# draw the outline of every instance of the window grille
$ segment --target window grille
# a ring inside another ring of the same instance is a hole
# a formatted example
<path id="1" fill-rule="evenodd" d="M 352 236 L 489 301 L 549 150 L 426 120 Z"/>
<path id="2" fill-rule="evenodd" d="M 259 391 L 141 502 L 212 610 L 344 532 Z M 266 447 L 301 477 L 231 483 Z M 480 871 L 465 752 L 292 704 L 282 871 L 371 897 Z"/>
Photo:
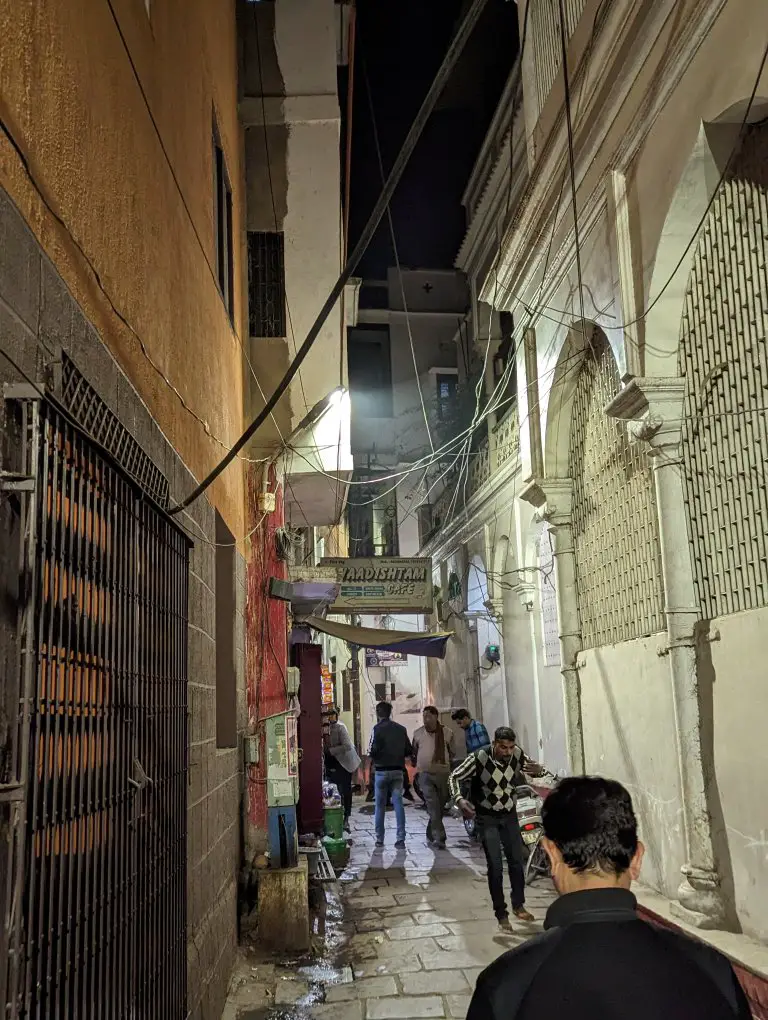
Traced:
<path id="1" fill-rule="evenodd" d="M 109 452 L 132 479 L 164 509 L 169 506 L 169 487 L 167 479 L 109 408 L 67 355 L 63 355 L 61 402 L 71 415 L 96 442 Z"/>
<path id="2" fill-rule="evenodd" d="M 284 235 L 280 232 L 248 232 L 249 319 L 251 337 L 261 338 L 284 338 L 286 334 L 286 311 L 284 245 Z"/>
<path id="3" fill-rule="evenodd" d="M 682 441 L 684 487 L 695 584 L 703 617 L 710 619 L 768 604 L 768 543 L 765 524 L 768 513 L 764 460 L 768 430 L 768 374 L 766 281 L 768 277 L 768 128 L 764 123 L 749 129 L 731 174 L 719 190 L 698 243 L 688 285 L 682 322 L 678 369 L 686 378 L 685 414 Z"/>
<path id="4" fill-rule="evenodd" d="M 560 31 L 560 15 L 559 0 L 528 0 L 532 4 L 530 29 L 532 29 L 534 64 L 539 110 L 545 105 L 562 65 L 562 51 Z M 579 23 L 587 0 L 564 0 L 564 9 L 566 36 L 569 40 Z M 569 71 L 573 71 L 569 61 Z"/>
<path id="5" fill-rule="evenodd" d="M 649 459 L 642 445 L 627 438 L 626 423 L 608 419 L 603 410 L 620 389 L 619 373 L 608 342 L 602 334 L 595 330 L 577 380 L 572 415 L 569 460 L 574 489 L 573 526 L 577 586 L 584 648 L 620 643 L 662 631 L 665 625 L 655 492 Z"/>

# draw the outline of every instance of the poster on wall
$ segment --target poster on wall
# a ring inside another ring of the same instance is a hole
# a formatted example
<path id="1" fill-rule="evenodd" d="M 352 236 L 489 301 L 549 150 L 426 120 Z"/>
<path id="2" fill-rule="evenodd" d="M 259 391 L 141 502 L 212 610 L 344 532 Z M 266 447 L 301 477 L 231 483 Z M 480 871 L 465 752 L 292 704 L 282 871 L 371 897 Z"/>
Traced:
<path id="1" fill-rule="evenodd" d="M 408 656 L 404 653 L 392 651 L 384 649 L 373 649 L 367 648 L 365 651 L 365 659 L 366 667 L 385 667 L 390 668 L 408 665 Z"/>

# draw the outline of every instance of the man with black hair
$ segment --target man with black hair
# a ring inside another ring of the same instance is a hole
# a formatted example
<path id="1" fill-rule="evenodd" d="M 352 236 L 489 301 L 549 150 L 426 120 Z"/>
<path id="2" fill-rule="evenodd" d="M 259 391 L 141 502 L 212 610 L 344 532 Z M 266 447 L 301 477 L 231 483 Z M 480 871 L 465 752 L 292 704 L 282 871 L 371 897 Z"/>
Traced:
<path id="1" fill-rule="evenodd" d="M 406 821 L 403 800 L 403 775 L 406 759 L 412 755 L 412 746 L 406 730 L 403 726 L 391 720 L 392 704 L 387 702 L 380 702 L 376 707 L 377 723 L 374 727 L 371 744 L 371 759 L 374 767 L 375 801 L 375 823 L 376 847 L 384 847 L 385 815 L 387 803 L 390 796 L 395 812 L 397 829 L 395 845 L 397 849 L 405 849 Z"/>
<path id="2" fill-rule="evenodd" d="M 511 887 L 511 901 L 513 913 L 519 920 L 530 922 L 535 920 L 525 906 L 525 887 L 524 870 L 525 852 L 516 809 L 516 787 L 525 782 L 524 771 L 541 775 L 542 767 L 528 758 L 517 745 L 515 732 L 508 727 L 500 727 L 495 731 L 493 744 L 473 752 L 454 770 L 449 779 L 450 795 L 465 817 L 476 819 L 477 834 L 485 853 L 488 870 L 488 883 L 495 915 L 502 931 L 512 931 L 505 898 L 503 857 L 507 862 Z M 465 786 L 469 786 L 469 797 L 464 796 Z"/>
<path id="3" fill-rule="evenodd" d="M 451 718 L 464 732 L 467 753 L 470 754 L 482 748 L 490 747 L 491 741 L 487 729 L 482 723 L 474 719 L 466 708 L 461 708 L 452 712 Z"/>
<path id="4" fill-rule="evenodd" d="M 466 1020 L 547 1020 L 561 1017 L 576 1020 L 750 1020 L 750 1008 L 728 960 L 708 945 L 639 920 L 630 886 L 639 876 L 644 850 L 638 838 L 636 820 L 630 795 L 619 783 L 602 778 L 582 776 L 562 780 L 546 800 L 543 808 L 544 846 L 550 861 L 554 883 L 560 896 L 547 912 L 544 933 L 503 955 L 480 974 Z"/>

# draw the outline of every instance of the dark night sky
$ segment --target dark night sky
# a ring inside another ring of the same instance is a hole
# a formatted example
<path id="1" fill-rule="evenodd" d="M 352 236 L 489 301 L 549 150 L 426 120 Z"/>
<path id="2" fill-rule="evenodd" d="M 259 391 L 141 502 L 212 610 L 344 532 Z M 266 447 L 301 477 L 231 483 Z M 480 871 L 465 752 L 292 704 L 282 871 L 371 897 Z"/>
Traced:
<path id="1" fill-rule="evenodd" d="M 451 268 L 466 227 L 460 198 L 518 49 L 517 8 L 513 0 L 490 0 L 410 161 L 391 205 L 401 264 L 412 267 Z M 356 242 L 382 186 L 365 84 L 364 65 L 368 73 L 385 167 L 388 171 L 434 77 L 468 0 L 358 0 L 350 220 L 350 247 Z M 382 279 L 394 261 L 385 218 L 355 275 Z"/>

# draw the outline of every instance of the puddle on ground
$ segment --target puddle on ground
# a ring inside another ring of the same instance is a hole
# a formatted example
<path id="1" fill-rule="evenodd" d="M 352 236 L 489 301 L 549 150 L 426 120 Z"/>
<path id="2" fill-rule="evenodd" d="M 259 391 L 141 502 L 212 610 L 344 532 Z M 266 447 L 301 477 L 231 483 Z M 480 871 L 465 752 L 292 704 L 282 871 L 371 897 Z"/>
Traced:
<path id="1" fill-rule="evenodd" d="M 273 960 L 271 965 L 275 966 L 278 983 L 282 980 L 299 979 L 307 983 L 308 991 L 293 1005 L 240 1006 L 236 1020 L 312 1020 L 312 1008 L 325 1001 L 325 991 L 328 986 L 353 983 L 354 975 L 346 949 L 350 936 L 345 923 L 344 907 L 335 888 L 313 883 L 311 899 L 310 921 L 312 934 L 312 948 L 307 954 Z"/>

